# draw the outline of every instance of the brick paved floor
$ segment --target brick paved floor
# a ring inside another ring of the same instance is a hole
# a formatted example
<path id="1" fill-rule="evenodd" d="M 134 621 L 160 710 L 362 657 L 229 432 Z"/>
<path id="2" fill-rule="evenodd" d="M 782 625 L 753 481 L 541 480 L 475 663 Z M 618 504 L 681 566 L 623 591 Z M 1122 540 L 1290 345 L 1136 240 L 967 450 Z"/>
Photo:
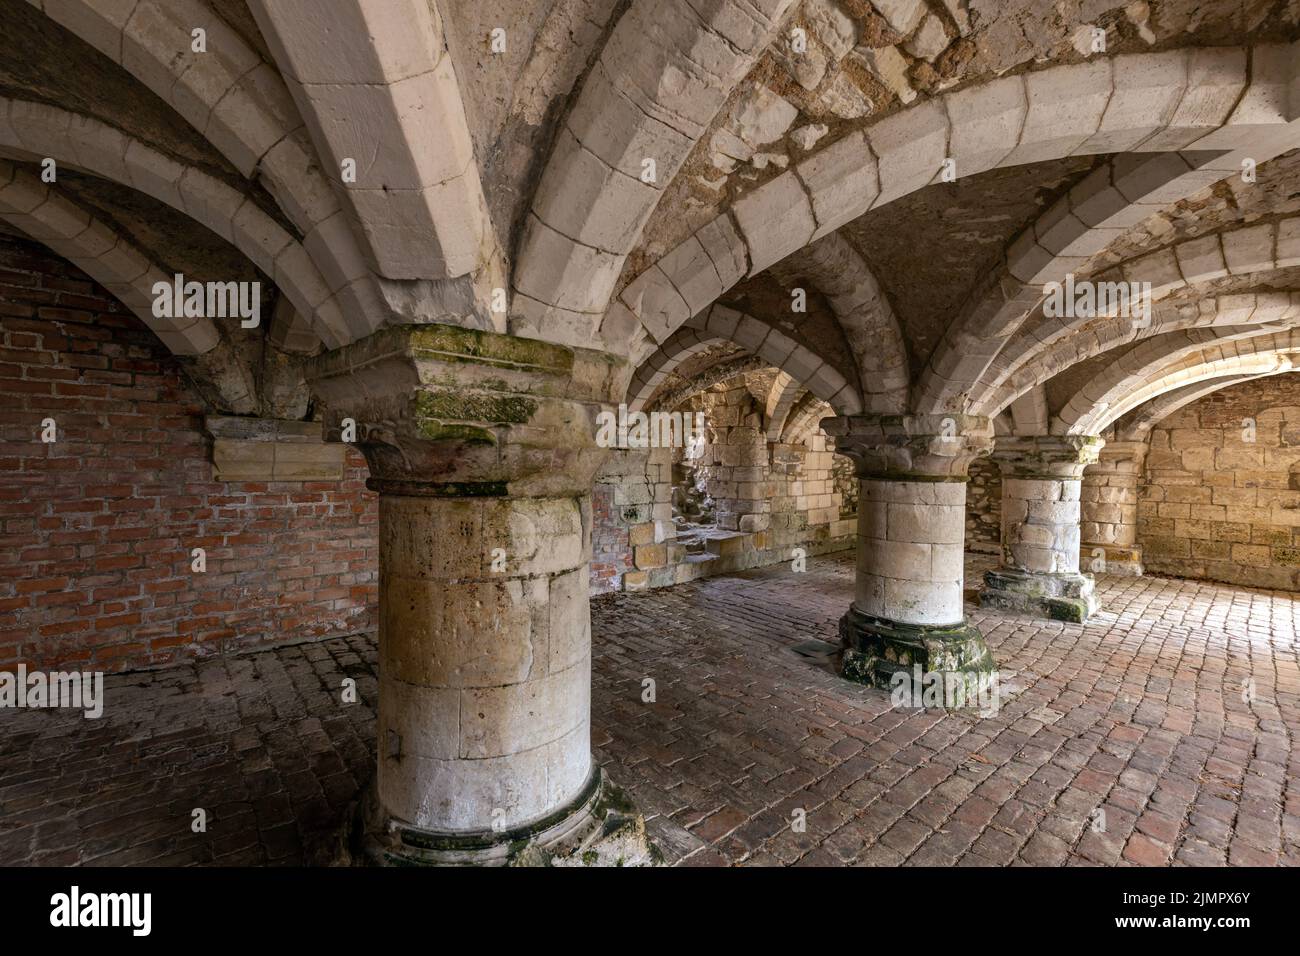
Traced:
<path id="1" fill-rule="evenodd" d="M 594 601 L 594 749 L 614 779 L 632 792 L 670 855 L 685 864 L 1300 864 L 1300 774 L 1292 742 L 1300 731 L 1299 602 L 1291 595 L 1161 579 L 1101 579 L 1102 612 L 1084 627 L 970 609 L 1001 665 L 1003 702 L 996 717 L 890 707 L 888 693 L 848 684 L 793 648 L 812 639 L 831 640 L 852 586 L 851 558 L 839 555 L 813 560 L 804 575 L 778 568 L 707 580 L 648 594 L 606 596 Z M 302 863 L 328 860 L 339 821 L 368 771 L 376 690 L 373 642 L 351 637 L 151 673 L 107 678 L 108 709 L 98 722 L 50 711 L 0 711 L 0 863 Z M 356 678 L 359 703 L 340 704 L 344 678 Z M 192 809 L 208 810 L 207 832 L 192 832 Z M 645 678 L 655 681 L 655 702 L 642 702 Z M 988 559 L 971 557 L 970 581 Z M 790 825 L 803 812 L 803 833 Z"/>

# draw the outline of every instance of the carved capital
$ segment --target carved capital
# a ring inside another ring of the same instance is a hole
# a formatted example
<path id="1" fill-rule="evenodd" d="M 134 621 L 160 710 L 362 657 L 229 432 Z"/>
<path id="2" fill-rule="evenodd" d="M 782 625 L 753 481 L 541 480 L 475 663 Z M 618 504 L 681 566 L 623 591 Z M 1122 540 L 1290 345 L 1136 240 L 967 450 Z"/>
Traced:
<path id="1" fill-rule="evenodd" d="M 902 481 L 965 481 L 970 462 L 992 450 L 994 438 L 992 421 L 985 417 L 956 414 L 942 415 L 891 415 L 867 414 L 826 419 L 821 427 L 835 439 L 836 451 L 853 460 L 859 478 Z"/>
<path id="2" fill-rule="evenodd" d="M 1004 436 L 997 439 L 993 457 L 1006 477 L 1035 479 L 1080 480 L 1086 467 L 1098 461 L 1098 455 L 1105 442 L 1100 437 L 1075 435 L 1058 436 Z"/>
<path id="3" fill-rule="evenodd" d="M 372 489 L 393 494 L 448 496 L 558 496 L 587 493 L 607 450 L 595 446 L 596 414 L 614 404 L 625 391 L 630 370 L 623 360 L 605 353 L 447 325 L 391 327 L 309 361 L 307 378 L 326 406 L 325 422 L 331 438 L 353 439 L 368 458 Z"/>

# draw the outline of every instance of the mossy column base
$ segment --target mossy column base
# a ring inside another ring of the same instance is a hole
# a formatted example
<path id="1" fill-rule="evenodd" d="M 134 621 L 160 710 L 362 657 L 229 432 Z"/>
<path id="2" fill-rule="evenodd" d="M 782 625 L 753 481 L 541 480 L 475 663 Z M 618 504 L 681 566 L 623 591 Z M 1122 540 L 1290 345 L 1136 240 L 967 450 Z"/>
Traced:
<path id="1" fill-rule="evenodd" d="M 896 674 L 913 675 L 918 666 L 922 674 L 939 673 L 947 675 L 991 673 L 996 667 L 980 630 L 965 622 L 950 626 L 925 626 L 881 619 L 851 608 L 840 620 L 839 633 L 842 646 L 841 674 L 848 679 L 882 688 L 893 687 Z"/>
<path id="2" fill-rule="evenodd" d="M 990 672 L 995 666 L 981 635 L 964 620 L 964 552 L 966 477 L 970 461 L 993 445 L 989 420 L 958 416 L 855 416 L 823 422 L 824 429 L 836 439 L 836 450 L 854 460 L 861 485 L 858 531 L 857 569 L 853 604 L 841 621 L 842 675 L 853 680 L 886 687 L 899 671 L 917 677 Z"/>
<path id="3" fill-rule="evenodd" d="M 1055 620 L 1081 623 L 1096 612 L 1098 606 L 1094 591 L 1094 582 L 1091 576 L 1077 573 L 1032 573 L 1007 569 L 986 571 L 980 598 L 980 606 L 1045 617 Z"/>
<path id="4" fill-rule="evenodd" d="M 379 866 L 508 866 L 519 862 L 525 852 L 563 855 L 583 843 L 602 823 L 603 774 L 599 768 L 594 768 L 588 780 L 573 798 L 532 823 L 511 828 L 477 831 L 443 831 L 414 826 L 392 819 L 383 808 L 374 787 L 366 792 L 356 822 L 362 858 L 367 864 Z"/>
<path id="5" fill-rule="evenodd" d="M 589 579 L 592 479 L 606 451 L 595 446 L 595 415 L 610 405 L 625 380 L 620 364 L 598 353 L 450 327 L 391 329 L 317 359 L 310 381 L 328 407 L 327 422 L 341 438 L 352 428 L 370 467 L 369 487 L 379 493 L 379 689 L 376 783 L 365 814 L 367 855 L 373 862 L 421 864 L 504 863 L 521 842 L 547 849 L 578 837 L 588 828 L 600 785 L 590 750 L 590 658 Z"/>
<path id="6" fill-rule="evenodd" d="M 993 457 L 1002 470 L 1002 567 L 986 573 L 980 597 L 981 606 L 1074 622 L 1083 622 L 1097 610 L 1092 577 L 1080 573 L 1080 486 L 1085 467 L 1095 462 L 1103 440 L 1088 436 L 1009 436 L 998 439 Z"/>

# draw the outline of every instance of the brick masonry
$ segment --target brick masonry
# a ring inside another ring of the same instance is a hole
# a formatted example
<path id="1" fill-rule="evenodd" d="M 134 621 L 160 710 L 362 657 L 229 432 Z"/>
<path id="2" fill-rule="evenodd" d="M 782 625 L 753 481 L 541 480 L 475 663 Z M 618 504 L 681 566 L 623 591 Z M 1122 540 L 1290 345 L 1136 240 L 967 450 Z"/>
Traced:
<path id="1" fill-rule="evenodd" d="M 0 555 L 0 668 L 78 663 L 106 670 L 150 667 L 309 637 L 328 637 L 371 629 L 375 623 L 377 556 L 375 496 L 365 490 L 366 463 L 350 448 L 342 481 L 215 481 L 202 407 L 169 354 L 141 322 L 75 268 L 32 244 L 2 238 L 0 245 Z M 206 549 L 206 573 L 191 572 L 192 548 Z M 57 442 L 41 443 L 42 420 L 57 421 Z"/>
<path id="2" fill-rule="evenodd" d="M 1284 374 L 1242 383 L 1214 393 L 1175 412 L 1152 429 L 1144 482 L 1139 486 L 1138 535 L 1147 569 L 1161 573 L 1273 588 L 1300 589 L 1300 375 Z"/>
<path id="3" fill-rule="evenodd" d="M 776 566 L 644 593 L 608 595 L 593 601 L 592 737 L 596 755 L 610 776 L 632 794 L 668 856 L 685 865 L 1300 865 L 1300 778 L 1294 758 L 1300 726 L 1300 678 L 1294 654 L 1297 599 L 1292 594 L 1151 578 L 1099 578 L 1103 611 L 1082 626 L 966 606 L 1001 665 L 1002 707 L 991 717 L 891 706 L 889 692 L 846 682 L 795 649 L 811 638 L 830 641 L 853 586 L 852 556 L 813 559 L 803 575 Z M 0 864 L 295 864 L 328 862 L 347 807 L 372 772 L 378 683 L 374 640 L 354 636 L 283 647 L 105 680 L 106 709 L 99 721 L 65 711 L 0 711 Z M 195 806 L 209 810 L 206 833 L 190 828 Z M 357 703 L 343 703 L 341 690 L 346 679 L 356 680 Z M 991 561 L 981 555 L 966 567 L 973 580 Z M 646 677 L 655 680 L 655 701 L 643 700 Z"/>

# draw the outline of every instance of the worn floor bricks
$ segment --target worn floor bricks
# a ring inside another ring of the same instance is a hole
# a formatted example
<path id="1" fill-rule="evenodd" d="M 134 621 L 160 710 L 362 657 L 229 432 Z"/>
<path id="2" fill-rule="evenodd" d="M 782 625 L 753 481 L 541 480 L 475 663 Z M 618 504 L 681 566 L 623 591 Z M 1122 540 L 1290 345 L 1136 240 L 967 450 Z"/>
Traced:
<path id="1" fill-rule="evenodd" d="M 1288 594 L 1158 578 L 1101 577 L 1102 610 L 1083 626 L 970 609 L 1002 666 L 1003 706 L 990 718 L 890 706 L 889 692 L 847 682 L 793 648 L 812 639 L 831 640 L 853 575 L 847 556 L 817 558 L 802 575 L 782 565 L 641 594 L 610 595 L 593 602 L 593 741 L 599 761 L 648 816 L 650 832 L 677 865 L 1271 865 L 1300 863 L 1300 775 L 1293 742 L 1300 729 L 1300 674 L 1294 647 L 1300 601 Z M 99 721 L 39 710 L 12 715 L 0 751 L 0 864 L 298 864 L 330 861 L 345 811 L 371 773 L 376 689 L 374 641 L 353 636 L 108 679 L 106 715 Z M 358 703 L 340 703 L 345 678 L 357 681 Z M 195 808 L 207 810 L 207 832 L 191 831 Z M 654 680 L 654 703 L 643 702 L 646 678 Z M 971 576 L 990 562 L 972 558 Z"/>

